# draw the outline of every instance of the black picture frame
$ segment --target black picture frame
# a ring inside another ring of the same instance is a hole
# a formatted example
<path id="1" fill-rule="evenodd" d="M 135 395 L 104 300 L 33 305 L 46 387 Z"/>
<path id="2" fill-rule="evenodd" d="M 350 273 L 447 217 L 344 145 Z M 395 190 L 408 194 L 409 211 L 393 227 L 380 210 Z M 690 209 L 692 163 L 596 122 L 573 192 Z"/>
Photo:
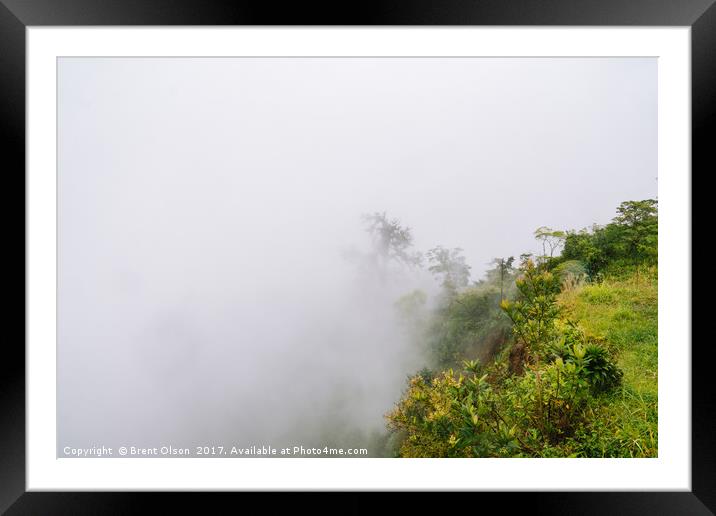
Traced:
<path id="1" fill-rule="evenodd" d="M 408 0 L 360 3 L 328 7 L 297 2 L 279 10 L 274 4 L 243 1 L 155 0 L 0 0 L 0 126 L 5 150 L 3 157 L 5 250 L 13 240 L 24 251 L 6 252 L 18 270 L 25 270 L 25 227 L 19 221 L 25 202 L 25 29 L 29 26 L 184 25 L 460 25 L 691 26 L 692 76 L 692 177 L 716 170 L 713 146 L 716 115 L 716 0 L 442 0 L 435 2 Z M 716 448 L 713 388 L 710 381 L 712 358 L 710 339 L 692 342 L 692 492 L 488 493 L 452 494 L 454 502 L 468 501 L 475 509 L 490 501 L 512 509 L 523 508 L 533 513 L 622 514 L 713 514 L 716 510 Z M 166 512 L 173 503 L 191 511 L 192 505 L 207 514 L 206 495 L 197 500 L 185 493 L 49 493 L 25 492 L 25 325 L 12 339 L 5 332 L 0 379 L 0 509 L 8 514 L 120 514 L 141 512 L 152 500 L 161 502 Z M 370 509 L 379 495 L 352 494 L 338 503 L 318 493 L 305 493 L 291 501 L 292 509 L 311 509 L 341 503 L 341 512 L 362 512 Z M 18 328 L 25 319 L 25 283 L 21 302 L 14 299 L 5 312 L 6 328 Z M 404 504 L 402 511 L 424 510 L 422 494 L 415 493 Z M 20 274 L 6 266 L 5 273 L 20 291 Z M 221 503 L 234 494 L 221 494 Z M 254 494 L 243 493 L 244 497 L 255 498 Z"/>

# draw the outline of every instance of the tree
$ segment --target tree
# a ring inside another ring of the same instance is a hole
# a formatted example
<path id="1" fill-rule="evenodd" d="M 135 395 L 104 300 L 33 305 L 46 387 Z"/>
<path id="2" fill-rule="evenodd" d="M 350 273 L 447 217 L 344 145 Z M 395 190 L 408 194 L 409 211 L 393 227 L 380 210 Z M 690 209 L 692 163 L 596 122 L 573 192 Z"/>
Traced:
<path id="1" fill-rule="evenodd" d="M 560 230 L 554 230 L 546 226 L 541 226 L 534 231 L 534 236 L 542 245 L 542 254 L 541 258 L 545 260 L 554 256 L 554 252 L 563 244 L 566 236 L 565 232 Z M 547 255 L 547 251 L 549 251 L 549 255 Z"/>
<path id="2" fill-rule="evenodd" d="M 561 256 L 564 261 L 578 261 L 584 263 L 588 274 L 590 278 L 594 279 L 607 262 L 607 249 L 604 245 L 606 242 L 604 236 L 604 229 L 594 224 L 591 230 L 583 229 L 579 231 L 569 231 L 566 233 L 563 251 Z"/>
<path id="3" fill-rule="evenodd" d="M 506 259 L 504 258 L 494 258 L 493 263 L 499 271 L 500 297 L 500 303 L 504 298 L 504 280 L 512 273 L 514 269 L 513 265 L 514 261 L 514 257 L 511 256 Z"/>
<path id="4" fill-rule="evenodd" d="M 467 286 L 469 280 L 471 267 L 467 264 L 460 248 L 447 249 L 440 246 L 438 246 L 426 252 L 430 265 L 428 269 L 431 273 L 440 279 L 442 287 L 450 294 L 455 294 L 458 290 Z"/>
<path id="5" fill-rule="evenodd" d="M 632 260 L 636 267 L 637 278 L 640 264 L 647 260 L 656 258 L 657 254 L 658 227 L 657 208 L 657 201 L 653 199 L 639 201 L 625 201 L 617 209 L 618 216 L 613 219 L 613 224 L 619 229 L 621 233 L 617 247 Z"/>
<path id="6" fill-rule="evenodd" d="M 555 322 L 560 312 L 560 308 L 557 304 L 557 296 L 561 289 L 560 278 L 548 271 L 539 271 L 532 262 L 528 261 L 525 265 L 523 274 L 517 279 L 516 284 L 519 294 L 518 300 L 513 301 L 503 300 L 501 306 L 513 323 L 513 331 L 515 335 L 524 345 L 527 351 L 536 354 L 543 351 L 545 347 L 555 336 Z"/>
<path id="7" fill-rule="evenodd" d="M 397 218 L 389 219 L 385 212 L 363 215 L 363 220 L 366 225 L 366 231 L 371 235 L 377 266 L 380 272 L 381 279 L 385 280 L 385 275 L 390 262 L 409 267 L 420 267 L 422 263 L 422 255 L 418 252 L 411 251 L 413 244 L 412 230 L 408 227 L 402 225 Z"/>

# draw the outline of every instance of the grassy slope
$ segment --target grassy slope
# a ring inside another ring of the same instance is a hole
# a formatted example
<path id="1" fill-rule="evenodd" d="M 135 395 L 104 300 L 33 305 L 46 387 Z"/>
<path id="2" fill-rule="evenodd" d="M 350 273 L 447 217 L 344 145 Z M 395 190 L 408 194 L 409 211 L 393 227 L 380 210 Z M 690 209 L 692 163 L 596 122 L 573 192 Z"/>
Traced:
<path id="1" fill-rule="evenodd" d="M 580 456 L 657 457 L 657 312 L 657 275 L 655 269 L 647 273 L 642 272 L 638 279 L 635 275 L 617 279 L 607 279 L 603 283 L 587 285 L 564 291 L 560 297 L 560 302 L 565 308 L 569 318 L 578 322 L 591 335 L 603 339 L 606 346 L 616 354 L 618 365 L 624 371 L 623 385 L 599 406 L 594 408 L 594 423 L 589 431 L 578 437 Z"/>

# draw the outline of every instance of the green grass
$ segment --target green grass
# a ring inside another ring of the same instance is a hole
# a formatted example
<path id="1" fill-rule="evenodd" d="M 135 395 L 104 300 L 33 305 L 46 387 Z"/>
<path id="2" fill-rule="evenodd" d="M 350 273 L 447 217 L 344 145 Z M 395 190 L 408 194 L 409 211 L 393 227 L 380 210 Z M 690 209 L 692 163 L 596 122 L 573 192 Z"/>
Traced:
<path id="1" fill-rule="evenodd" d="M 573 444 L 580 449 L 580 455 L 588 456 L 657 457 L 658 427 L 657 423 L 658 399 L 658 317 L 657 274 L 654 270 L 642 271 L 638 278 L 634 275 L 624 278 L 606 280 L 600 284 L 590 284 L 563 292 L 560 301 L 568 317 L 577 322 L 591 335 L 601 340 L 616 355 L 617 363 L 624 373 L 622 386 L 603 400 L 601 404 L 594 408 L 593 423 Z"/>

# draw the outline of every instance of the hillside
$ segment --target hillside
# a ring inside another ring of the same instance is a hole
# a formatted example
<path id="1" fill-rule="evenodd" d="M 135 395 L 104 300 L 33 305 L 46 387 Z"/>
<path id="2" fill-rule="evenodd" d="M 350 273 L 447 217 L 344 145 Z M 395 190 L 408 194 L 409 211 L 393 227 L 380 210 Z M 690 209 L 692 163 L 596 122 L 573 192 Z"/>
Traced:
<path id="1" fill-rule="evenodd" d="M 416 341 L 428 358 L 428 365 L 409 379 L 404 395 L 387 417 L 393 456 L 412 457 L 654 457 L 658 455 L 658 313 L 657 224 L 656 200 L 623 202 L 611 224 L 578 231 L 556 231 L 542 226 L 534 232 L 544 251 L 540 257 L 525 253 L 516 267 L 513 258 L 497 259 L 485 278 L 470 285 L 455 280 L 461 264 L 450 262 L 457 253 L 441 253 L 442 263 L 432 268 L 442 273 L 444 291 L 437 308 L 416 326 Z M 414 300 L 423 298 L 414 293 L 400 302 L 408 317 L 417 320 Z"/>
<path id="2" fill-rule="evenodd" d="M 617 364 L 623 372 L 623 383 L 603 404 L 593 425 L 594 435 L 599 434 L 599 438 L 581 444 L 580 449 L 586 456 L 657 457 L 657 431 L 658 386 L 657 375 L 658 354 L 657 350 L 658 336 L 657 269 L 653 268 L 638 278 L 635 273 L 620 279 L 608 279 L 599 284 L 591 284 L 563 291 L 559 300 L 566 310 L 586 331 L 602 340 L 615 354 Z"/>

